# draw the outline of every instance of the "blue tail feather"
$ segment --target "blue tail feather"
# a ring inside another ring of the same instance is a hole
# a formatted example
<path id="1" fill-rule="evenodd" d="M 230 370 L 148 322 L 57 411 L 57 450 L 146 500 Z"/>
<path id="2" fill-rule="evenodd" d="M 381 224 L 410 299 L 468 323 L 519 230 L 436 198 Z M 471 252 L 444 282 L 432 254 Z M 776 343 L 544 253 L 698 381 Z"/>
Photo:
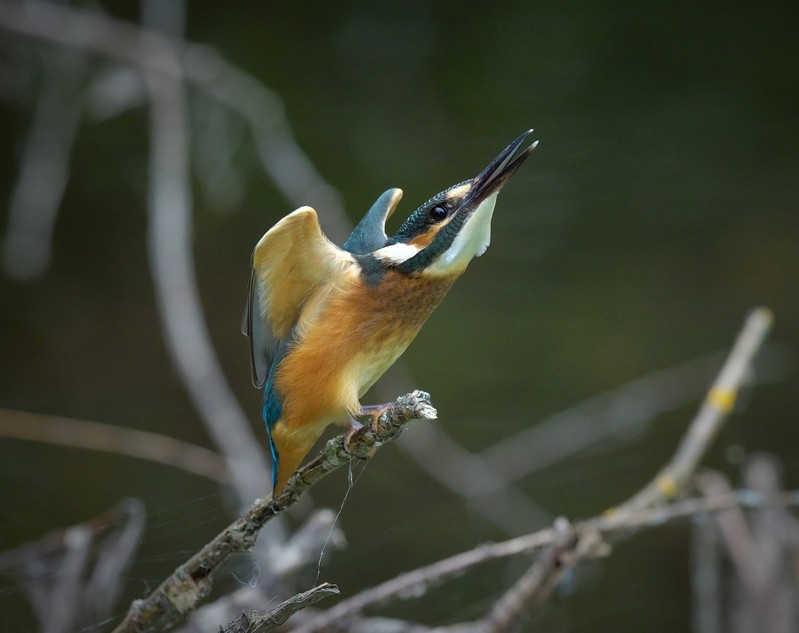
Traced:
<path id="1" fill-rule="evenodd" d="M 273 487 L 277 480 L 277 475 L 279 460 L 279 456 L 277 448 L 272 437 L 272 430 L 274 426 L 281 417 L 283 404 L 280 396 L 277 391 L 272 385 L 271 376 L 265 385 L 262 415 L 266 425 L 270 449 L 273 461 L 272 470 Z"/>

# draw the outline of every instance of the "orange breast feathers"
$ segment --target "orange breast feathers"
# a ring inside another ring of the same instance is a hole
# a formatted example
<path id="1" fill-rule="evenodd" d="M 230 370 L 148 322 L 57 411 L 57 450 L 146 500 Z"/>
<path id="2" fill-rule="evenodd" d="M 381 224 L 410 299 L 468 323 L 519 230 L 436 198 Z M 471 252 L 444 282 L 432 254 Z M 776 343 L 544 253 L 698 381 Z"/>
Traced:
<path id="1" fill-rule="evenodd" d="M 355 270 L 350 270 L 343 280 L 318 290 L 302 310 L 297 329 L 297 339 L 286 356 L 275 369 L 275 386 L 283 399 L 283 413 L 281 421 L 290 430 L 309 425 L 345 424 L 360 408 L 359 399 L 405 350 L 455 280 L 446 278 L 429 279 L 408 277 L 391 271 L 376 285 L 367 284 Z"/>
<path id="2" fill-rule="evenodd" d="M 360 411 L 359 399 L 404 351 L 455 280 L 442 278 L 431 281 L 420 278 L 409 278 L 390 271 L 378 286 L 371 286 L 352 274 L 346 282 L 319 289 L 309 300 L 300 317 L 296 339 L 285 356 L 274 369 L 274 387 L 282 400 L 282 414 L 269 432 L 278 458 L 274 487 L 275 494 L 279 493 L 330 422 L 345 425 Z"/>

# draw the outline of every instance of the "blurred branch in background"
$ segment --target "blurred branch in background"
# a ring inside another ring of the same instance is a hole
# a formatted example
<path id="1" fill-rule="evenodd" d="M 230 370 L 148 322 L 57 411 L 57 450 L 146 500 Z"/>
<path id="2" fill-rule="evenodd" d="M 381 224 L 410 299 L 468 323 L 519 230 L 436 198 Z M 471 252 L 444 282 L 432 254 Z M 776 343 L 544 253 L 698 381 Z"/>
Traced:
<path id="1" fill-rule="evenodd" d="M 226 380 L 210 340 L 200 300 L 192 249 L 192 207 L 189 166 L 189 145 L 186 94 L 181 76 L 181 62 L 173 47 L 157 39 L 144 49 L 143 42 L 138 42 L 150 102 L 149 221 L 148 245 L 152 272 L 168 348 L 207 428 L 224 454 L 232 460 L 230 466 L 241 506 L 245 506 L 268 488 L 267 462 L 250 429 L 248 421 Z"/>
<path id="2" fill-rule="evenodd" d="M 647 375 L 595 396 L 528 426 L 522 432 L 502 438 L 480 454 L 487 464 L 501 473 L 509 481 L 515 481 L 545 469 L 588 448 L 598 450 L 601 442 L 609 440 L 623 441 L 639 436 L 662 414 L 690 404 L 700 398 L 714 375 L 723 363 L 726 352 L 716 352 Z M 791 371 L 786 351 L 776 344 L 766 344 L 758 355 L 757 368 L 750 385 L 774 382 L 785 379 Z"/>
<path id="3" fill-rule="evenodd" d="M 530 526 L 539 526 L 551 522 L 552 515 L 533 501 L 498 470 L 478 455 L 467 450 L 446 432 L 430 425 L 422 428 L 405 442 L 401 443 L 403 451 L 440 484 L 463 500 L 469 508 L 509 535 L 516 535 L 529 531 Z"/>
<path id="4" fill-rule="evenodd" d="M 4 409 L 0 409 L 0 437 L 17 439 L 112 453 L 148 460 L 185 471 L 224 484 L 230 484 L 228 461 L 222 456 L 203 447 L 159 434 L 89 421 Z"/>
<path id="5" fill-rule="evenodd" d="M 20 158 L 20 167 L 9 205 L 8 225 L 0 247 L 3 268 L 8 276 L 21 280 L 28 280 L 41 276 L 48 268 L 51 262 L 53 229 L 69 176 L 72 149 L 80 124 L 83 108 L 82 87 L 88 73 L 86 55 L 80 51 L 42 47 L 35 53 L 42 71 L 33 118 Z"/>
<path id="6" fill-rule="evenodd" d="M 143 70 L 150 104 L 149 210 L 150 214 L 149 242 L 152 271 L 168 347 L 184 382 L 207 428 L 228 460 L 241 506 L 267 489 L 267 462 L 250 430 L 249 423 L 225 379 L 210 341 L 199 298 L 191 248 L 192 229 L 188 153 L 188 126 L 183 81 L 182 51 L 176 40 L 94 13 L 32 1 L 22 3 L 4 2 L 0 5 L 0 24 L 16 32 L 104 54 Z"/>
<path id="7" fill-rule="evenodd" d="M 48 633 L 71 633 L 107 620 L 120 596 L 126 577 L 126 572 L 132 561 L 143 533 L 146 513 L 142 502 L 138 499 L 125 499 L 117 506 L 79 525 L 50 533 L 37 542 L 28 544 L 0 553 L 0 573 L 14 579 L 27 595 L 40 625 L 40 631 Z"/>
<path id="8" fill-rule="evenodd" d="M 614 515 L 663 503 L 672 499 L 687 486 L 701 460 L 735 407 L 743 388 L 751 381 L 754 371 L 753 366 L 754 360 L 773 324 L 773 315 L 769 309 L 760 306 L 750 313 L 732 349 L 687 432 L 682 439 L 673 458 L 649 485 L 620 507 L 614 510 Z"/>
<path id="9" fill-rule="evenodd" d="M 695 519 L 692 575 L 694 594 L 694 630 L 698 633 L 715 633 L 721 631 L 736 633 L 788 633 L 799 629 L 799 521 L 784 508 L 777 505 L 746 514 L 740 507 L 731 507 L 712 515 L 698 515 Z M 753 497 L 767 498 L 784 494 L 780 462 L 772 456 L 757 454 L 750 457 L 743 466 L 743 484 Z M 698 489 L 708 499 L 731 494 L 732 486 L 723 474 L 711 471 L 701 475 L 697 482 Z"/>
<path id="10" fill-rule="evenodd" d="M 586 400 L 540 421 L 527 425 L 523 431 L 503 438 L 478 454 L 469 452 L 437 426 L 427 426 L 400 445 L 401 449 L 439 482 L 464 500 L 470 508 L 510 535 L 523 533 L 532 525 L 540 525 L 551 521 L 552 516 L 512 484 L 517 481 L 548 468 L 586 449 L 601 450 L 601 443 L 613 440 L 613 446 L 641 435 L 660 415 L 696 401 L 724 361 L 725 352 L 716 352 L 642 377 Z M 757 370 L 748 386 L 784 380 L 792 370 L 786 349 L 774 343 L 765 345 L 757 360 Z"/>

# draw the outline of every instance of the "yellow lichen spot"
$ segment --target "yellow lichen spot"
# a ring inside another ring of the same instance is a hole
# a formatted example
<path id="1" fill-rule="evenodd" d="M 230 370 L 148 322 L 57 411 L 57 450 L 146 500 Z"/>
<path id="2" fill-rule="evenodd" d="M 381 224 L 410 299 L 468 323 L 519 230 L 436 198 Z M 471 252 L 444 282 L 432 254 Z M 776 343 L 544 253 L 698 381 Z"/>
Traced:
<path id="1" fill-rule="evenodd" d="M 613 516 L 613 515 L 617 513 L 617 508 L 615 507 L 611 507 L 607 509 L 602 513 L 602 517 L 609 518 Z"/>
<path id="2" fill-rule="evenodd" d="M 710 390 L 707 397 L 707 401 L 724 413 L 730 413 L 734 408 L 737 394 L 735 390 L 724 389 L 716 387 Z"/>
<path id="3" fill-rule="evenodd" d="M 657 478 L 656 483 L 658 489 L 666 498 L 671 499 L 677 494 L 678 488 L 675 480 L 671 477 L 662 475 Z"/>

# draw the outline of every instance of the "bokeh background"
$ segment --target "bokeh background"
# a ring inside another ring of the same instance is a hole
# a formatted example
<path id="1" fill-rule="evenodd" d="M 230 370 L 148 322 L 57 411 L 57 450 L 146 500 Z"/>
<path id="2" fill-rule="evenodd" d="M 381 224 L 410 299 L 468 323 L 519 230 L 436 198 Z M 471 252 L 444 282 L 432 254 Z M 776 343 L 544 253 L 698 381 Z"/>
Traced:
<path id="1" fill-rule="evenodd" d="M 748 393 L 707 462 L 736 478 L 741 454 L 765 450 L 781 457 L 788 486 L 799 483 L 798 381 L 792 367 L 799 341 L 799 60 L 795 8 L 779 3 L 537 3 L 507 0 L 482 5 L 451 2 L 173 3 L 164 23 L 193 42 L 204 43 L 281 96 L 295 139 L 323 178 L 338 190 L 352 223 L 389 186 L 405 191 L 398 217 L 448 185 L 473 176 L 518 133 L 532 126 L 541 145 L 499 197 L 490 250 L 470 267 L 388 378 L 396 394 L 416 386 L 432 393 L 442 428 L 469 451 L 479 452 L 599 393 L 728 348 L 749 308 L 768 305 L 777 317 L 767 379 Z M 7 261 L 0 277 L 0 406 L 155 432 L 214 448 L 167 353 L 147 256 L 147 110 L 143 102 L 105 113 L 88 107 L 94 81 L 114 63 L 92 53 L 80 81 L 62 97 L 84 102 L 46 268 L 30 276 Z M 228 522 L 232 505 L 215 482 L 127 456 L 0 438 L 0 549 L 10 548 L 95 515 L 127 496 L 142 497 L 149 511 L 148 529 L 127 583 L 123 604 L 147 590 Z M 237 115 L 190 89 L 195 264 L 205 318 L 222 367 L 264 449 L 258 394 L 250 385 L 245 339 L 238 333 L 251 250 L 265 230 L 295 206 L 260 167 L 254 142 Z M 409 569 L 510 534 L 423 470 L 401 447 L 388 446 L 369 465 L 351 492 L 338 522 L 350 545 L 327 558 L 320 579 L 337 582 L 346 596 Z M 619 545 L 613 556 L 576 574 L 535 622 L 538 631 L 688 631 L 691 615 L 688 524 L 678 524 L 642 534 Z M 668 457 L 695 409 L 709 375 L 702 372 L 693 397 L 636 426 L 624 427 L 514 483 L 544 513 L 524 530 L 540 529 L 551 516 L 589 517 L 642 487 Z M 0 236 L 10 221 L 9 207 L 43 79 L 37 56 L 70 54 L 0 27 L 2 149 L 0 162 Z M 429 624 L 477 617 L 522 568 L 498 565 L 388 611 Z M 29 630 L 36 626 L 19 589 L 10 581 L 0 587 L 0 629 Z M 346 489 L 345 473 L 314 489 L 314 504 L 338 508 Z M 101 2 L 110 16 L 141 22 L 137 3 Z M 251 571 L 244 558 L 231 572 L 245 578 Z"/>

